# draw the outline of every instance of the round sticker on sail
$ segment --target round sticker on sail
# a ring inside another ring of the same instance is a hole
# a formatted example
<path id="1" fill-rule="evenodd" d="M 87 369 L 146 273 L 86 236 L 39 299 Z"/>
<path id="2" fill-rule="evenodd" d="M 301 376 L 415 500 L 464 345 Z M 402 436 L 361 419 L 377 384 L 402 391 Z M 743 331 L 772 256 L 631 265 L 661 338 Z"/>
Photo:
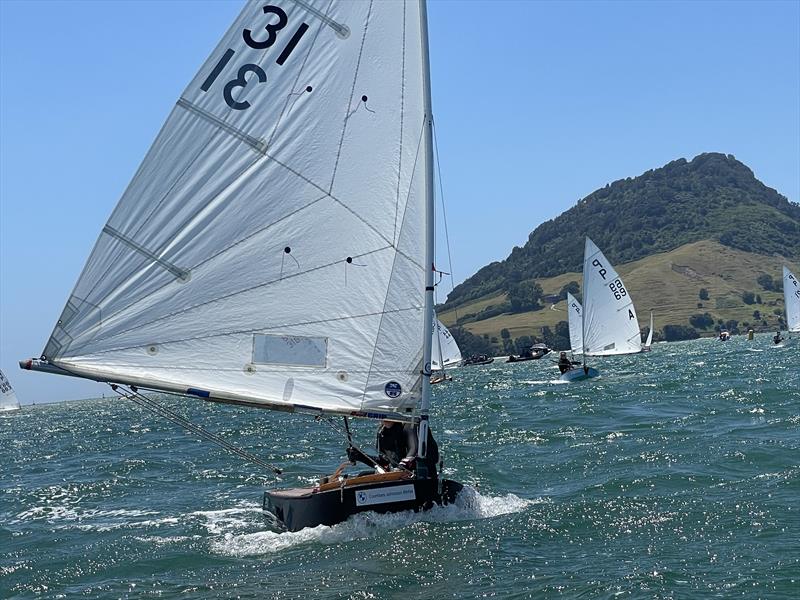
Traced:
<path id="1" fill-rule="evenodd" d="M 390 398 L 394 399 L 399 397 L 402 393 L 402 387 L 398 382 L 394 381 L 389 381 L 385 386 L 385 394 Z"/>

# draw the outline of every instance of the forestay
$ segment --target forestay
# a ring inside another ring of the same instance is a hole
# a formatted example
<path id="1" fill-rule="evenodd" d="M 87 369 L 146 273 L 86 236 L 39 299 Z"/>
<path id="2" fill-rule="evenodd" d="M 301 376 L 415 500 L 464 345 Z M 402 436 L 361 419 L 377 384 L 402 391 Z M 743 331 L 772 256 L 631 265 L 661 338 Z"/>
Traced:
<path id="1" fill-rule="evenodd" d="M 454 367 L 460 364 L 462 357 L 461 353 L 456 341 L 445 325 L 437 319 L 434 319 L 434 332 L 432 342 L 433 349 L 431 362 L 433 370 L 441 370 L 447 367 Z"/>
<path id="2" fill-rule="evenodd" d="M 567 297 L 568 320 L 570 340 L 571 350 L 573 354 L 583 354 L 582 310 L 583 311 L 581 304 L 568 292 Z"/>
<path id="3" fill-rule="evenodd" d="M 51 363 L 78 375 L 287 410 L 299 408 L 380 417 L 384 411 L 412 412 L 421 396 L 426 266 L 426 151 L 421 10 L 417 2 L 376 2 L 269 0 L 248 3 L 179 99 L 102 232 L 42 355 Z"/>
<path id="4" fill-rule="evenodd" d="M 0 373 L 0 411 L 9 411 L 19 409 L 20 405 L 16 394 L 9 381 L 5 376 L 1 370 Z"/>
<path id="5" fill-rule="evenodd" d="M 783 285 L 785 305 L 786 321 L 788 331 L 793 332 L 800 332 L 800 284 L 796 276 L 785 266 L 783 266 Z"/>
<path id="6" fill-rule="evenodd" d="M 586 354 L 597 356 L 636 353 L 641 351 L 641 335 L 635 310 L 631 297 L 616 271 L 600 250 L 590 239 L 586 237 L 583 272 L 583 297 L 584 301 L 583 326 L 583 343 Z"/>

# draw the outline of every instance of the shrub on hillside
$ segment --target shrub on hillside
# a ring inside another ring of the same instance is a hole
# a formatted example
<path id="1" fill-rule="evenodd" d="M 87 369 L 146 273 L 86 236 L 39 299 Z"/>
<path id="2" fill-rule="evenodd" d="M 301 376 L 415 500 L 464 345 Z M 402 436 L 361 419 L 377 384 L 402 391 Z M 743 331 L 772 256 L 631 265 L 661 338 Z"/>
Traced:
<path id="1" fill-rule="evenodd" d="M 682 325 L 675 325 L 669 324 L 664 326 L 663 330 L 663 336 L 666 341 L 676 341 L 694 339 L 698 338 L 699 334 L 694 328 Z"/>

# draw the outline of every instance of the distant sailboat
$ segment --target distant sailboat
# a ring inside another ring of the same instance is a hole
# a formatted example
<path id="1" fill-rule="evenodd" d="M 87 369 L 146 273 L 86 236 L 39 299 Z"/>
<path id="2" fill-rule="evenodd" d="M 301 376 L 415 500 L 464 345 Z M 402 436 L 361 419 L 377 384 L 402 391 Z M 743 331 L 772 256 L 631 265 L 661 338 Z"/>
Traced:
<path id="1" fill-rule="evenodd" d="M 583 354 L 583 334 L 582 330 L 583 326 L 582 319 L 583 310 L 581 305 L 568 291 L 567 296 L 568 320 L 570 339 L 571 350 L 572 354 Z"/>
<path id="2" fill-rule="evenodd" d="M 617 272 L 596 245 L 587 236 L 585 243 L 583 270 L 583 294 L 584 304 L 581 311 L 581 336 L 580 345 L 583 356 L 583 367 L 570 370 L 562 374 L 561 379 L 571 381 L 590 378 L 599 375 L 598 370 L 586 366 L 586 357 L 591 356 L 603 356 L 634 353 L 641 352 L 641 336 L 633 302 Z M 570 311 L 577 313 L 577 306 Z"/>
<path id="3" fill-rule="evenodd" d="M 290 529 L 340 522 L 355 512 L 417 509 L 452 501 L 462 485 L 439 477 L 427 465 L 433 311 L 434 218 L 433 152 L 426 2 L 270 1 L 249 1 L 180 98 L 104 228 L 40 358 L 21 362 L 24 368 L 127 385 L 126 397 L 151 402 L 138 389 L 167 391 L 212 401 L 280 411 L 404 421 L 416 425 L 419 441 L 416 468 L 345 478 L 341 468 L 317 487 L 268 491 L 263 504 Z"/>
<path id="4" fill-rule="evenodd" d="M 654 327 L 653 311 L 651 309 L 650 314 L 650 320 L 649 331 L 645 342 L 642 348 L 642 352 L 649 352 L 651 349 Z"/>
<path id="5" fill-rule="evenodd" d="M 20 406 L 17 396 L 10 383 L 1 370 L 0 373 L 0 412 L 18 410 Z"/>
<path id="6" fill-rule="evenodd" d="M 800 332 L 800 284 L 796 276 L 785 266 L 783 266 L 783 288 L 785 307 L 786 322 L 787 330 L 792 333 L 796 333 Z"/>
<path id="7" fill-rule="evenodd" d="M 446 374 L 446 369 L 457 367 L 462 362 L 462 355 L 455 339 L 444 324 L 435 318 L 432 344 L 437 349 L 432 354 L 432 359 L 431 364 L 433 373 L 431 383 L 439 383 L 446 380 L 452 380 L 452 378 Z"/>

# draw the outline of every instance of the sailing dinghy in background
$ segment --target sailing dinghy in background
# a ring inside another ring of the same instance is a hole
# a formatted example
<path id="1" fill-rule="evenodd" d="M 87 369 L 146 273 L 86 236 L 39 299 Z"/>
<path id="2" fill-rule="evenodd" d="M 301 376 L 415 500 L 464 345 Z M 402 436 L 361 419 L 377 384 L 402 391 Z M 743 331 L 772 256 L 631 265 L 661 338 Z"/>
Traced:
<path id="1" fill-rule="evenodd" d="M 647 352 L 651 351 L 654 327 L 654 322 L 653 313 L 651 309 L 650 314 L 650 321 L 648 334 L 643 346 L 642 347 L 642 352 Z"/>
<path id="2" fill-rule="evenodd" d="M 15 392 L 10 383 L 2 371 L 0 371 L 0 412 L 12 411 L 20 409 L 20 404 Z"/>
<path id="3" fill-rule="evenodd" d="M 434 234 L 432 120 L 425 2 L 373 2 L 269 0 L 248 3 L 178 101 L 102 232 L 40 358 L 20 362 L 23 368 L 91 379 L 127 387 L 124 396 L 144 402 L 140 389 L 171 392 L 215 402 L 281 411 L 410 422 L 419 427 L 419 459 L 426 457 L 431 368 Z M 339 522 L 355 512 L 418 509 L 453 501 L 462 485 L 425 472 L 422 459 L 416 468 L 346 478 L 340 470 L 316 487 L 266 492 L 265 504 L 290 530 Z"/>
<path id="4" fill-rule="evenodd" d="M 455 339 L 445 325 L 435 317 L 432 343 L 435 349 L 432 353 L 432 368 L 433 374 L 430 382 L 434 384 L 446 381 L 452 381 L 452 376 L 447 374 L 446 369 L 456 367 L 460 365 L 462 360 L 462 355 Z"/>
<path id="5" fill-rule="evenodd" d="M 583 270 L 583 298 L 584 302 L 581 313 L 581 353 L 583 357 L 583 366 L 563 373 L 561 379 L 567 381 L 575 381 L 596 377 L 600 372 L 586 365 L 587 356 L 606 356 L 641 352 L 642 348 L 640 331 L 634 306 L 629 294 L 615 269 L 595 244 L 587 236 L 585 243 Z M 570 310 L 570 316 L 576 311 Z"/>
<path id="6" fill-rule="evenodd" d="M 787 331 L 791 333 L 800 333 L 800 284 L 796 276 L 784 265 L 783 268 L 783 288 Z"/>

